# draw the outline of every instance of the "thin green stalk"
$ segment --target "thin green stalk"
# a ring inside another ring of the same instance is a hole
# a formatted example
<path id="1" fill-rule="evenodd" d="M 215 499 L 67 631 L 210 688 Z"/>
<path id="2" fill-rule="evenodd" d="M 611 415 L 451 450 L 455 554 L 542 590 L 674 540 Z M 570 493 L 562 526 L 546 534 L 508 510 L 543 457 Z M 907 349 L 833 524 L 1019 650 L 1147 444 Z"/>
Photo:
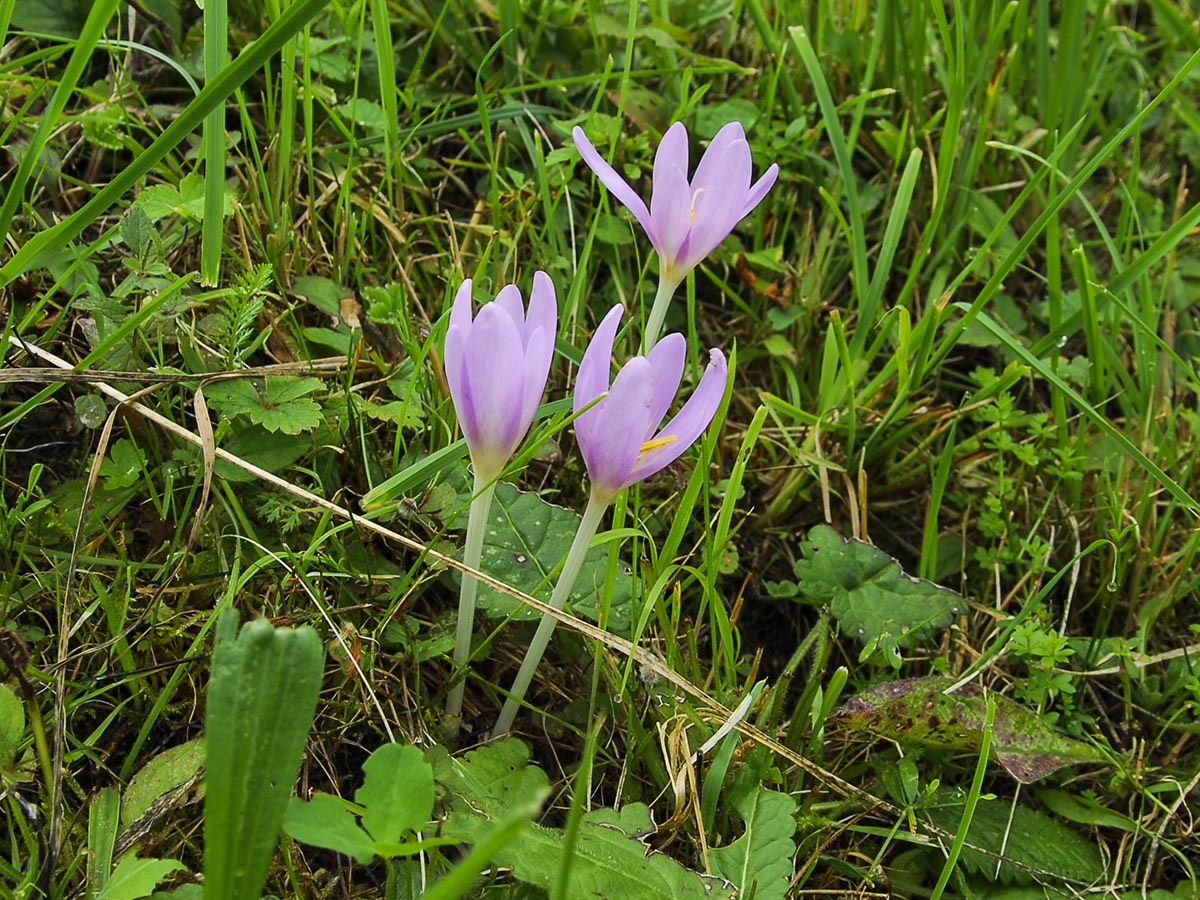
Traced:
<path id="1" fill-rule="evenodd" d="M 473 498 L 469 511 L 464 553 L 464 564 L 471 569 L 478 569 L 481 559 L 484 535 L 497 483 L 496 479 L 476 471 Z M 464 573 L 462 577 L 455 647 L 453 657 L 457 669 L 465 669 L 469 659 L 479 579 Z M 462 677 L 452 689 L 447 699 L 446 716 L 448 730 L 455 734 L 460 724 L 466 677 Z"/>
<path id="2" fill-rule="evenodd" d="M 225 105 L 219 103 L 204 120 L 202 135 L 204 162 L 204 213 L 202 226 L 201 279 L 205 286 L 215 286 L 219 283 L 223 230 L 226 150 L 225 137 Z M 206 84 L 211 83 L 226 66 L 228 59 L 228 29 L 227 0 L 209 0 L 204 6 L 204 67 Z"/>
<path id="3" fill-rule="evenodd" d="M 940 900 L 958 861 L 960 855 L 968 836 L 970 825 L 982 794 L 982 787 L 987 768 L 996 714 L 996 701 L 990 695 L 987 699 L 987 711 L 975 773 L 965 802 L 962 816 L 952 845 L 930 899 Z"/>
<path id="4" fill-rule="evenodd" d="M 663 270 L 660 274 L 658 286 L 643 336 L 643 341 L 641 351 L 643 355 L 648 354 L 657 341 L 665 319 L 667 308 L 679 283 L 679 279 L 671 277 Z"/>
<path id="5" fill-rule="evenodd" d="M 557 610 L 561 610 L 577 578 L 603 514 L 610 500 L 598 497 L 593 490 L 550 600 L 550 605 Z M 556 619 L 544 615 L 531 643 L 492 733 L 493 739 L 506 734 L 510 729 L 557 623 Z"/>

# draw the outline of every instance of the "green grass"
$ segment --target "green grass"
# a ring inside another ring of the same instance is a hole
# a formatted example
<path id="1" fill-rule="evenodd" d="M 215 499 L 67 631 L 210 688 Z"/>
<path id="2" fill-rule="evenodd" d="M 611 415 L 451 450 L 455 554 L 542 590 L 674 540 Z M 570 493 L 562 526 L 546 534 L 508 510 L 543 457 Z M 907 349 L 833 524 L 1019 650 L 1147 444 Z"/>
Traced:
<path id="1" fill-rule="evenodd" d="M 458 589 L 450 568 L 460 552 L 471 479 L 440 364 L 448 302 L 464 276 L 485 297 L 544 268 L 558 287 L 561 329 L 544 412 L 509 479 L 547 503 L 582 510 L 585 474 L 567 418 L 574 367 L 598 319 L 617 301 L 631 311 L 616 356 L 634 353 L 657 284 L 656 258 L 637 224 L 579 161 L 569 130 L 582 123 L 620 172 L 647 190 L 657 139 L 678 118 L 692 133 L 692 160 L 725 121 L 745 124 L 757 173 L 777 161 L 781 178 L 762 205 L 682 285 L 666 323 L 689 338 L 688 388 L 710 345 L 736 359 L 734 381 L 714 427 L 676 466 L 625 494 L 601 524 L 596 604 L 610 640 L 579 624 L 558 629 L 516 726 L 555 788 L 542 821 L 582 844 L 585 812 L 646 801 L 665 827 L 654 845 L 692 870 L 742 837 L 757 790 L 795 797 L 791 889 L 990 898 L 1000 855 L 1014 885 L 1072 897 L 1092 883 L 1194 898 L 1200 686 L 1198 396 L 1200 29 L 1185 2 L 725 3 L 225 1 L 202 13 L 190 3 L 66 4 L 0 1 L 0 309 L 0 628 L 5 629 L 0 695 L 0 897 L 77 895 L 109 874 L 90 859 L 112 800 L 145 765 L 201 733 L 215 617 L 223 607 L 317 629 L 329 652 L 302 785 L 352 798 L 361 761 L 383 742 L 441 742 Z M 865 729 L 837 708 L 874 684 L 938 674 L 1007 697 L 1096 755 L 1022 786 L 979 750 L 1006 746 L 994 704 L 982 735 L 922 740 L 917 723 L 887 720 Z M 900 597 L 855 595 L 884 625 L 861 635 L 795 571 L 819 523 L 882 548 L 909 572 L 963 594 L 948 627 L 889 632 Z M 517 602 L 478 617 L 457 757 L 491 727 L 533 629 Z M 381 866 L 346 868 L 329 887 L 330 855 L 284 838 L 266 887 L 277 896 L 369 896 L 385 878 Z M 388 863 L 392 889 L 410 876 L 447 896 L 509 894 L 524 876 L 490 869 L 480 844 L 459 858 L 432 846 L 419 870 Z M 199 806 L 187 792 L 166 798 L 137 853 L 185 863 L 166 885 L 190 884 L 203 867 Z M 744 725 L 688 773 L 691 756 L 764 678 Z M 1042 848 L 1074 846 L 1057 828 L 1104 852 L 1094 879 Z M 1035 842 L 987 831 L 998 820 L 1035 827 Z M 58 377 L 37 347 L 95 375 Z M 158 417 L 119 406 L 98 383 L 132 396 Z M 569 898 L 569 856 L 546 880 Z M 275 480 L 239 469 L 213 447 L 259 466 Z M 497 848 L 526 826 L 494 822 Z M 229 372 L 255 389 L 230 401 Z"/>

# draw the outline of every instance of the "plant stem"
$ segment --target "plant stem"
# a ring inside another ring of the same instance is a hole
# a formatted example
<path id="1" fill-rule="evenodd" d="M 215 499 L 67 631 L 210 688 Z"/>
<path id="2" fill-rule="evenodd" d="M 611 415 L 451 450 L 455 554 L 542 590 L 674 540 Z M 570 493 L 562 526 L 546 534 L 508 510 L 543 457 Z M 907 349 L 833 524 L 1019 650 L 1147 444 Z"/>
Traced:
<path id="1" fill-rule="evenodd" d="M 474 485 L 474 493 L 469 512 L 463 562 L 469 568 L 478 569 L 481 558 L 484 534 L 497 482 L 495 478 L 476 471 Z M 479 581 L 474 577 L 463 572 L 461 585 L 455 647 L 453 657 L 457 669 L 465 669 L 469 659 L 477 592 Z M 453 736 L 461 723 L 461 715 L 465 686 L 465 671 L 461 679 L 452 689 L 448 697 L 446 710 L 447 731 Z"/>
<path id="2" fill-rule="evenodd" d="M 665 271 L 660 271 L 658 287 L 653 301 L 649 318 L 644 332 L 641 353 L 647 355 L 657 341 L 665 319 L 667 309 L 680 280 L 667 275 Z"/>
<path id="3" fill-rule="evenodd" d="M 577 578 L 603 514 L 608 505 L 608 498 L 600 499 L 593 490 L 550 600 L 551 607 L 561 610 Z M 500 737 L 510 730 L 514 719 L 558 621 L 550 616 L 543 616 L 493 730 L 492 738 Z"/>

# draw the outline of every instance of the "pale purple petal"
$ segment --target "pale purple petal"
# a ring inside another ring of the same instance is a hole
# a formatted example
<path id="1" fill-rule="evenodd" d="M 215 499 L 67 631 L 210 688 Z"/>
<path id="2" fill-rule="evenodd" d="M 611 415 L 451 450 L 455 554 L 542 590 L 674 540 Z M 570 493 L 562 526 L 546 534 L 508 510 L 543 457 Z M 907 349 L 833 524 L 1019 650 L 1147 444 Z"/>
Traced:
<path id="1" fill-rule="evenodd" d="M 557 327 L 557 305 L 553 283 L 543 271 L 537 271 L 534 276 L 530 300 L 525 318 L 524 353 L 524 367 L 522 419 L 527 430 L 543 394 L 552 361 Z"/>
<path id="2" fill-rule="evenodd" d="M 731 122 L 720 129 L 701 158 L 692 181 L 693 190 L 718 189 L 723 190 L 728 176 L 727 162 L 724 158 L 729 148 L 735 143 L 745 141 L 744 130 L 739 122 Z M 747 168 L 749 168 L 749 158 L 747 154 Z"/>
<path id="3" fill-rule="evenodd" d="M 461 420 L 461 413 L 458 408 L 459 399 L 463 394 L 463 346 L 465 339 L 465 331 L 456 325 L 451 325 L 446 332 L 443 355 L 443 365 L 448 388 L 458 414 Z"/>
<path id="4" fill-rule="evenodd" d="M 485 468 L 502 467 L 525 434 L 519 429 L 522 401 L 519 380 L 523 367 L 523 354 L 518 326 L 500 306 L 488 303 L 480 310 L 463 347 L 463 403 L 455 407 L 474 462 Z"/>
<path id="5" fill-rule="evenodd" d="M 576 413 L 601 394 L 609 390 L 612 349 L 623 311 L 622 305 L 618 304 L 611 308 L 594 333 L 581 361 L 575 382 L 573 409 Z"/>
<path id="6" fill-rule="evenodd" d="M 582 129 L 576 125 L 572 132 L 575 144 L 585 162 L 598 178 L 619 201 L 628 208 L 649 233 L 650 227 L 650 214 L 644 202 L 620 175 L 603 158 L 588 140 Z"/>
<path id="7" fill-rule="evenodd" d="M 551 279 L 545 272 L 538 270 L 534 275 L 530 298 L 525 318 L 525 330 L 524 335 L 527 345 L 531 335 L 540 328 L 554 337 L 557 330 L 557 305 L 555 288 Z"/>
<path id="8" fill-rule="evenodd" d="M 673 266 L 693 224 L 692 207 L 692 189 L 688 182 L 685 170 L 671 166 L 660 174 L 656 173 L 651 201 L 651 219 L 653 227 L 647 229 L 648 235 L 666 266 Z"/>
<path id="9" fill-rule="evenodd" d="M 472 324 L 472 279 L 465 279 L 457 292 L 451 308 L 450 319 L 445 341 L 443 363 L 448 388 L 457 408 L 458 398 L 461 394 L 463 382 L 463 346 Z"/>
<path id="10" fill-rule="evenodd" d="M 468 278 L 464 280 L 457 291 L 452 305 L 449 326 L 457 326 L 465 332 L 469 330 L 472 320 L 472 280 Z"/>
<path id="11" fill-rule="evenodd" d="M 647 451 L 639 456 L 630 474 L 630 483 L 642 480 L 666 467 L 690 447 L 710 423 L 722 400 L 727 380 L 727 363 L 722 352 L 714 348 L 710 353 L 710 361 L 699 385 L 686 403 L 656 438 L 675 437 L 672 441 Z"/>
<path id="12" fill-rule="evenodd" d="M 503 287 L 491 302 L 495 304 L 509 316 L 516 325 L 521 336 L 521 344 L 524 345 L 524 339 L 527 335 L 524 326 L 526 316 L 521 294 L 519 288 L 512 283 Z"/>
<path id="13" fill-rule="evenodd" d="M 685 271 L 693 267 L 721 243 L 741 219 L 749 189 L 751 164 L 749 146 L 744 140 L 731 143 L 723 156 L 721 180 L 702 191 L 697 190 L 694 202 L 695 220 L 677 261 L 677 267 Z"/>
<path id="14" fill-rule="evenodd" d="M 682 122 L 676 122 L 666 132 L 656 151 L 653 170 L 653 183 L 655 191 L 660 180 L 670 168 L 678 168 L 687 180 L 689 165 L 688 133 Z M 652 194 L 651 211 L 654 206 Z"/>
<path id="15" fill-rule="evenodd" d="M 640 451 L 652 390 L 652 373 L 649 361 L 643 357 L 634 357 L 627 362 L 618 373 L 606 398 L 576 419 L 576 435 L 594 490 L 604 494 L 614 494 L 631 482 L 630 474 Z"/>
<path id="16" fill-rule="evenodd" d="M 544 392 L 554 348 L 554 332 L 538 328 L 530 337 L 524 353 L 524 363 L 520 393 L 522 401 L 520 417 L 522 436 L 527 432 Z"/>
<path id="17" fill-rule="evenodd" d="M 643 441 L 651 438 L 657 430 L 678 392 L 682 377 L 686 355 L 686 339 L 679 332 L 667 335 L 657 342 L 646 357 L 650 363 L 652 371 L 652 384 L 651 401 Z"/>
<path id="18" fill-rule="evenodd" d="M 748 216 L 762 200 L 774 184 L 778 176 L 779 168 L 777 164 L 772 164 L 767 170 L 750 189 L 746 201 L 742 217 Z"/>

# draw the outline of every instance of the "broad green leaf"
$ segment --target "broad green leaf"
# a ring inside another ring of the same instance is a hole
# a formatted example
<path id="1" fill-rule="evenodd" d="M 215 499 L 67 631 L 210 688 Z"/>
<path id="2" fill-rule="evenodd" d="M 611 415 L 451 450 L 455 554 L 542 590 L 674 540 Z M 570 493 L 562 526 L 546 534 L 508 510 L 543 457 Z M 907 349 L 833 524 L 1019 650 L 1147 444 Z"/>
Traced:
<path id="1" fill-rule="evenodd" d="M 968 685 L 951 694 L 942 693 L 953 681 L 942 676 L 899 680 L 878 685 L 849 701 L 833 714 L 847 726 L 865 730 L 902 742 L 908 741 L 965 751 L 979 749 L 987 714 L 987 700 L 974 685 Z M 1058 734 L 1036 713 L 1001 695 L 992 694 L 996 709 L 991 745 L 993 756 L 1014 778 L 1023 783 L 1031 783 L 1065 766 L 1082 763 L 1103 763 L 1106 757 L 1088 745 Z"/>
<path id="2" fill-rule="evenodd" d="M 149 896 L 160 881 L 171 872 L 185 868 L 178 860 L 140 859 L 131 854 L 121 859 L 104 887 L 94 900 L 135 900 Z"/>
<path id="3" fill-rule="evenodd" d="M 355 796 L 355 801 L 366 809 L 362 817 L 363 825 L 375 841 L 391 843 L 400 842 L 402 834 L 422 828 L 431 818 L 434 800 L 432 768 L 417 747 L 395 744 L 387 744 L 378 748 L 363 765 L 365 780 Z"/>
<path id="4" fill-rule="evenodd" d="M 810 601 L 828 605 L 844 632 L 857 636 L 864 644 L 873 644 L 886 637 L 906 647 L 913 638 L 933 628 L 947 626 L 961 607 L 961 598 L 957 593 L 924 580 L 905 575 L 897 561 L 872 545 L 861 541 L 843 538 L 828 526 L 818 525 L 811 529 L 801 548 L 804 557 L 795 562 L 800 595 Z"/>
<path id="5" fill-rule="evenodd" d="M 572 510 L 546 502 L 537 493 L 521 491 L 509 483 L 501 482 L 497 487 L 482 551 L 481 569 L 484 573 L 526 593 L 548 598 L 552 586 L 547 577 L 566 557 L 581 518 Z M 609 548 L 598 545 L 589 551 L 568 601 L 573 612 L 596 620 L 598 616 L 597 595 L 603 587 Z M 515 614 L 517 618 L 535 619 L 541 616 L 512 597 L 481 583 L 478 595 L 477 607 L 495 618 Z M 622 565 L 614 586 L 608 621 L 609 628 L 618 633 L 627 632 L 630 626 L 632 599 L 631 579 Z M 466 528 L 466 510 L 449 524 L 453 528 Z"/>
<path id="6" fill-rule="evenodd" d="M 796 801 L 790 795 L 765 789 L 756 784 L 732 798 L 734 808 L 745 824 L 744 833 L 728 846 L 710 849 L 709 855 L 712 871 L 737 886 L 741 897 L 754 897 L 758 900 L 782 900 L 786 897 L 793 870 Z"/>
<path id="7" fill-rule="evenodd" d="M 294 796 L 289 803 L 283 825 L 287 834 L 297 841 L 352 856 L 360 863 L 368 864 L 375 858 L 375 852 L 371 838 L 359 825 L 356 816 L 340 798 L 324 793 L 316 793 L 308 803 Z"/>
<path id="8" fill-rule="evenodd" d="M 0 684 L 0 767 L 10 766 L 14 763 L 25 729 L 25 714 L 22 702 L 7 685 Z"/>
<path id="9" fill-rule="evenodd" d="M 597 897 L 618 897 L 624 900 L 717 900 L 734 897 L 735 892 L 719 878 L 692 871 L 664 854 L 649 850 L 638 838 L 655 833 L 648 806 L 634 803 L 624 805 L 619 813 L 603 807 L 583 815 L 574 851 L 569 862 L 570 878 L 566 894 L 567 900 L 593 900 Z M 514 878 L 550 890 L 564 861 L 565 845 L 561 830 L 531 824 L 492 857 L 495 864 L 510 868 Z M 444 834 L 474 843 L 493 825 L 490 819 L 456 812 L 445 822 Z"/>
<path id="10" fill-rule="evenodd" d="M 248 623 L 238 632 L 236 611 L 224 612 L 217 625 L 206 715 L 206 789 L 204 823 L 204 879 L 206 896 L 223 900 L 259 900 L 315 712 L 325 655 L 323 642 L 312 628 L 274 628 L 265 618 Z"/>
<path id="11" fill-rule="evenodd" d="M 1039 811 L 1003 800 L 983 800 L 975 808 L 959 863 L 966 873 L 984 876 L 990 883 L 997 873 L 997 858 L 971 848 L 977 847 L 1005 857 L 999 868 L 999 882 L 1029 884 L 1034 878 L 1023 866 L 1059 874 L 1066 878 L 1089 883 L 1099 883 L 1107 876 L 1097 843 L 1082 836 L 1069 827 Z M 953 832 L 958 828 L 963 812 L 962 800 L 948 798 L 948 802 L 928 808 L 929 816 L 938 827 Z"/>
<path id="12" fill-rule="evenodd" d="M 212 384 L 205 389 L 205 395 L 211 405 L 229 418 L 244 415 L 270 432 L 282 432 L 293 435 L 317 427 L 320 423 L 320 406 L 308 397 L 325 386 L 319 378 L 291 376 L 265 376 L 261 390 L 248 379 L 238 379 Z"/>
<path id="13" fill-rule="evenodd" d="M 191 783 L 202 770 L 204 763 L 204 738 L 197 738 L 163 751 L 149 761 L 134 775 L 124 793 L 121 805 L 121 824 L 125 828 L 146 813 L 154 802 L 165 795 Z"/>

